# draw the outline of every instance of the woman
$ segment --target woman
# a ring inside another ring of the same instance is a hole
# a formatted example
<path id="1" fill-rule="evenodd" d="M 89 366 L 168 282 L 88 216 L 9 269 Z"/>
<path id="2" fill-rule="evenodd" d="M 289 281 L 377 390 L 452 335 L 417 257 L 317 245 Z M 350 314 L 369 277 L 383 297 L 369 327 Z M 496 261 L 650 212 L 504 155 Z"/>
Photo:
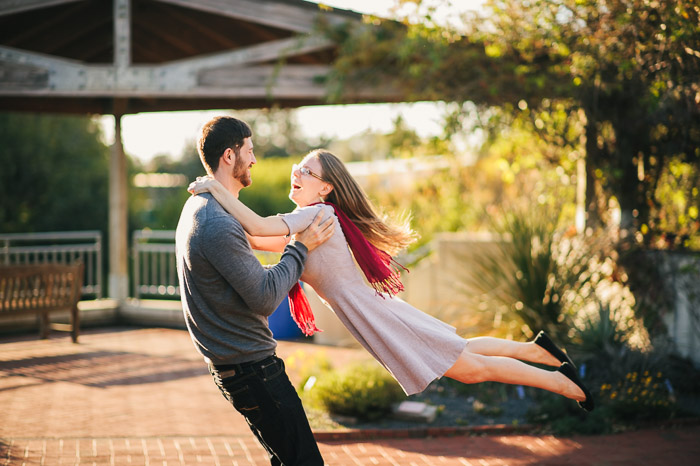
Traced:
<path id="1" fill-rule="evenodd" d="M 435 379 L 444 376 L 466 383 L 491 381 L 537 387 L 577 400 L 582 408 L 591 411 L 594 405 L 591 395 L 576 375 L 575 367 L 568 357 L 542 332 L 531 342 L 524 343 L 490 337 L 462 338 L 456 334 L 455 328 L 415 308 L 393 295 L 403 289 L 397 272 L 389 267 L 392 255 L 414 241 L 414 235 L 406 223 L 394 225 L 378 217 L 366 195 L 338 158 L 325 150 L 315 150 L 308 154 L 292 171 L 290 198 L 298 207 L 293 212 L 264 218 L 257 215 L 213 179 L 201 178 L 191 184 L 189 190 L 195 194 L 208 191 L 241 223 L 250 236 L 252 247 L 259 249 L 281 251 L 287 241 L 283 238 L 305 229 L 321 209 L 325 218 L 334 214 L 338 217 L 333 237 L 310 253 L 301 280 L 310 285 L 335 313 L 350 332 L 394 377 L 408 395 L 421 392 Z M 520 362 L 525 361 L 558 367 L 557 371 L 549 371 Z M 308 335 L 317 330 L 311 320 L 299 324 Z"/>

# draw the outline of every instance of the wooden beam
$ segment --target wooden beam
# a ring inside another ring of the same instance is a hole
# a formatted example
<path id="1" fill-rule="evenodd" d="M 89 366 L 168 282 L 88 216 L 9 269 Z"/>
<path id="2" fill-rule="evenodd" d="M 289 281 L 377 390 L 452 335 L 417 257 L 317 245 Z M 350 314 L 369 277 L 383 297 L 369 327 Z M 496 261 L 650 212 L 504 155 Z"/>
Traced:
<path id="1" fill-rule="evenodd" d="M 270 95 L 281 98 L 296 99 L 322 99 L 325 95 L 324 79 L 330 69 L 330 65 L 302 65 L 298 64 L 262 65 L 253 65 L 254 61 L 265 62 L 274 62 L 291 42 L 284 40 L 254 46 L 234 51 L 157 66 L 129 66 L 124 68 L 108 65 L 88 65 L 72 60 L 62 59 L 0 46 L 0 96 L 53 97 L 175 98 L 245 98 L 264 98 Z M 353 90 L 346 94 L 353 99 L 365 96 L 373 101 L 385 99 L 394 101 L 401 96 L 392 89 L 376 87 L 371 89 Z M 325 46 L 325 43 L 314 44 L 311 40 L 302 50 Z"/>
<path id="2" fill-rule="evenodd" d="M 70 92 L 75 93 L 86 88 L 86 81 L 90 67 L 74 60 L 62 58 L 0 46 L 0 95 L 49 95 L 53 93 Z M 48 80 L 34 81 L 34 86 L 30 89 L 26 89 L 20 84 L 15 82 L 12 76 L 17 76 L 23 68 L 26 73 L 31 69 L 32 74 L 48 75 Z"/>
<path id="3" fill-rule="evenodd" d="M 299 5 L 294 5 L 287 2 L 281 2 L 266 0 L 237 0 L 233 2 L 229 0 L 156 0 L 162 2 L 230 17 L 291 31 L 308 33 L 313 31 L 318 15 L 321 11 L 318 6 L 307 2 L 299 1 Z M 333 24 L 348 21 L 351 17 L 323 11 L 324 16 Z"/>
<path id="4" fill-rule="evenodd" d="M 114 63 L 117 69 L 126 69 L 131 63 L 131 0 L 114 0 Z"/>
<path id="5" fill-rule="evenodd" d="M 71 3 L 78 1 L 85 1 L 83 0 L 0 0 L 0 16 L 8 15 L 59 5 Z"/>
<path id="6" fill-rule="evenodd" d="M 304 98 L 311 97 L 320 98 L 326 95 L 323 79 L 331 69 L 326 65 L 286 65 L 278 68 L 272 65 L 262 65 L 264 66 L 225 68 L 204 71 L 199 75 L 196 91 L 198 93 L 225 95 L 247 97 L 267 97 Z"/>
<path id="7" fill-rule="evenodd" d="M 11 63 L 2 63 L 0 60 L 0 87 L 19 90 L 20 89 L 28 90 L 37 89 L 43 89 L 47 88 L 49 81 L 49 70 L 29 64 Z"/>
<path id="8" fill-rule="evenodd" d="M 333 47 L 334 43 L 326 37 L 319 35 L 302 35 L 263 43 L 228 51 L 176 61 L 162 65 L 165 69 L 198 68 L 210 68 L 257 63 L 282 59 L 286 57 L 299 55 L 326 49 Z"/>
<path id="9" fill-rule="evenodd" d="M 273 100 L 282 99 L 286 100 L 317 99 L 323 102 L 327 96 L 326 80 L 331 69 L 330 65 L 286 65 L 282 66 L 266 65 L 250 67 L 226 68 L 203 71 L 199 77 L 198 86 L 190 92 L 199 97 L 212 96 L 268 99 Z M 400 100 L 401 96 L 397 90 L 387 86 L 380 86 L 373 89 L 364 88 L 348 90 L 344 93 L 344 97 L 352 100 L 363 99 L 374 101 L 385 99 L 392 101 Z"/>

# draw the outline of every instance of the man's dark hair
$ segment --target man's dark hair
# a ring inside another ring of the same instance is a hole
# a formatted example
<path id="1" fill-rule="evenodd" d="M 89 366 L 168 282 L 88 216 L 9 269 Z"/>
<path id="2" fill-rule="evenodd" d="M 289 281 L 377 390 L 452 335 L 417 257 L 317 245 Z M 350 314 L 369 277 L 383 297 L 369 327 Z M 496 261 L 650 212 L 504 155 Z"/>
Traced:
<path id="1" fill-rule="evenodd" d="M 201 160 L 206 170 L 212 174 L 217 171 L 219 164 L 220 158 L 227 148 L 232 148 L 237 157 L 245 139 L 252 136 L 252 131 L 248 124 L 235 118 L 226 116 L 220 116 L 212 119 L 203 126 L 200 137 L 197 143 L 197 149 Z"/>

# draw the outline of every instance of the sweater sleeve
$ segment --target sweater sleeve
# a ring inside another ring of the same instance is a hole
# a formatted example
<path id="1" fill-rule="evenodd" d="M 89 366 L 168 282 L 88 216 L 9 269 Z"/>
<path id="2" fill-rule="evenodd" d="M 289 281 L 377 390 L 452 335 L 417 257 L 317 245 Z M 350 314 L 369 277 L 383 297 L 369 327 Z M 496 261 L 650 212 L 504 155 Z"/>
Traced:
<path id="1" fill-rule="evenodd" d="M 207 224 L 202 248 L 206 257 L 253 312 L 261 315 L 270 316 L 301 276 L 308 252 L 307 248 L 299 242 L 292 242 L 286 246 L 279 263 L 266 269 L 255 256 L 248 242 L 241 224 L 231 216 L 227 215 L 213 219 Z"/>

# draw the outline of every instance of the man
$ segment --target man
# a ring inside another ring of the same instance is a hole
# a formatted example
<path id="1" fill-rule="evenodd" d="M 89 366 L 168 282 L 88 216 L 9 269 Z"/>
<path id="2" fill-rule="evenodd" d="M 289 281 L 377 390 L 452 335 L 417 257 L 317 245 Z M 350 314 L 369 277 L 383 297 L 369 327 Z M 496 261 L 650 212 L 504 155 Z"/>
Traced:
<path id="1" fill-rule="evenodd" d="M 223 394 L 245 418 L 251 429 L 270 456 L 272 465 L 320 465 L 324 464 L 299 398 L 285 371 L 283 361 L 275 355 L 276 343 L 268 326 L 267 318 L 287 296 L 291 287 L 299 280 L 308 252 L 327 240 L 332 234 L 332 219 L 321 224 L 318 216 L 308 229 L 298 234 L 286 246 L 278 264 L 265 269 L 254 255 L 243 227 L 209 193 L 190 197 L 183 208 L 176 232 L 176 254 L 183 309 L 188 329 L 197 350 L 204 356 L 215 382 Z M 205 124 L 198 142 L 198 151 L 205 169 L 235 195 L 252 183 L 250 169 L 256 162 L 253 149 L 251 128 L 245 123 L 232 117 L 217 117 Z"/>

